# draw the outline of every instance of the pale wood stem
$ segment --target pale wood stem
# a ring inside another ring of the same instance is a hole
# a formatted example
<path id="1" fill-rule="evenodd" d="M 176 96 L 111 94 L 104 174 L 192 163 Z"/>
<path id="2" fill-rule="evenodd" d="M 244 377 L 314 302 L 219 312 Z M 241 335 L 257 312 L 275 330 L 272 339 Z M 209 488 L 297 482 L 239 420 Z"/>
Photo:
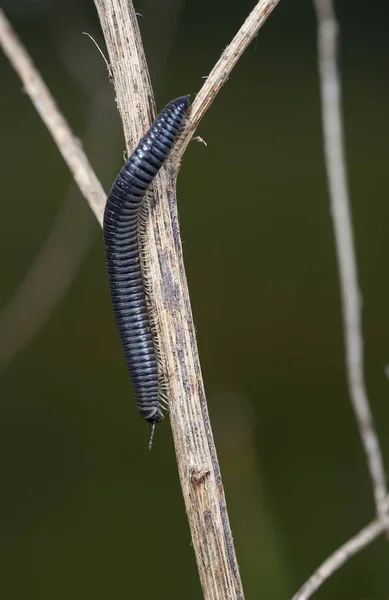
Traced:
<path id="1" fill-rule="evenodd" d="M 155 201 L 148 220 L 146 232 L 153 306 L 167 379 L 171 422 L 181 483 L 204 597 L 208 599 L 243 599 L 243 593 L 226 506 L 224 492 L 204 392 L 188 291 L 183 262 L 176 203 L 176 181 L 180 159 L 198 124 L 235 65 L 279 0 L 260 0 L 231 43 L 225 50 L 196 97 L 184 131 L 171 158 L 156 179 L 153 191 Z M 127 148 L 130 152 L 150 125 L 156 114 L 152 90 L 136 17 L 132 2 L 125 0 L 95 0 L 107 46 L 114 79 L 118 107 L 122 118 Z M 78 142 L 71 132 L 27 54 L 0 10 L 0 42 L 73 173 L 75 179 L 101 224 L 105 195 Z"/>
<path id="2" fill-rule="evenodd" d="M 65 119 L 59 110 L 51 94 L 24 47 L 19 40 L 0 7 L 0 44 L 12 65 L 22 81 L 26 92 L 49 131 L 69 168 L 78 186 L 99 222 L 102 226 L 102 216 L 106 199 L 106 195 L 83 150 L 79 139 L 75 137 Z"/>
<path id="3" fill-rule="evenodd" d="M 387 488 L 385 470 L 378 436 L 376 430 L 365 383 L 362 320 L 362 303 L 358 280 L 358 273 L 351 212 L 351 206 L 348 187 L 346 159 L 344 145 L 343 122 L 341 103 L 341 79 L 337 62 L 339 29 L 332 0 L 314 0 L 318 26 L 318 53 L 325 157 L 331 208 L 340 281 L 347 374 L 349 393 L 365 454 L 370 475 L 378 518 L 385 521 L 387 514 Z"/>
<path id="4" fill-rule="evenodd" d="M 369 524 L 339 548 L 328 558 L 321 565 L 303 585 L 297 593 L 293 596 L 292 600 L 308 600 L 326 580 L 327 580 L 351 558 L 376 539 L 389 526 L 389 519 L 380 521 L 376 520 Z"/>
<path id="5" fill-rule="evenodd" d="M 171 423 L 181 484 L 189 522 L 203 592 L 205 599 L 243 599 L 243 590 L 235 553 L 219 466 L 206 403 L 182 254 L 176 203 L 176 181 L 180 159 L 199 122 L 239 58 L 278 1 L 262 1 L 257 5 L 214 68 L 193 103 L 186 128 L 177 143 L 174 152 L 156 180 L 153 190 L 154 202 L 146 225 L 147 268 L 151 291 L 151 299 L 167 382 Z M 149 127 L 156 114 L 151 85 L 133 3 L 126 0 L 95 0 L 107 47 L 114 79 L 118 107 L 122 118 L 127 148 L 130 153 Z"/>

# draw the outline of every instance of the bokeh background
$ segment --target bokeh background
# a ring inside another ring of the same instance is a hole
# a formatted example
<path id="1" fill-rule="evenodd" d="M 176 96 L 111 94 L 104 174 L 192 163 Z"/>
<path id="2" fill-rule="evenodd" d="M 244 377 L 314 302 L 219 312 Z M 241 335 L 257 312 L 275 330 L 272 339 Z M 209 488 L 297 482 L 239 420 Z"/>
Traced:
<path id="1" fill-rule="evenodd" d="M 182 239 L 203 371 L 246 597 L 287 600 L 325 557 L 374 516 L 370 483 L 346 388 L 338 281 L 323 162 L 314 14 L 309 0 L 282 0 L 240 62 L 198 129 L 208 146 L 192 143 L 185 156 L 178 187 Z M 149 430 L 136 411 L 110 307 L 100 230 L 54 144 L 2 53 L 0 57 L 1 182 L 0 395 L 0 591 L 7 600 L 166 598 L 198 599 L 201 594 L 176 468 L 169 422 L 159 426 L 152 454 L 147 449 Z M 367 382 L 385 457 L 389 465 L 389 382 L 383 370 L 389 361 L 388 110 L 389 6 L 382 0 L 368 8 L 364 0 L 344 0 L 336 3 L 342 31 L 342 63 L 346 139 L 356 241 L 363 297 Z M 2 0 L 1 4 L 33 58 L 76 134 L 81 138 L 106 191 L 122 164 L 124 144 L 113 92 L 103 60 L 83 31 L 89 32 L 105 48 L 92 0 Z M 140 0 L 136 4 L 159 109 L 175 96 L 195 92 L 254 4 L 253 0 Z M 346 565 L 316 594 L 318 599 L 386 600 L 389 596 L 388 544 L 382 538 Z"/>

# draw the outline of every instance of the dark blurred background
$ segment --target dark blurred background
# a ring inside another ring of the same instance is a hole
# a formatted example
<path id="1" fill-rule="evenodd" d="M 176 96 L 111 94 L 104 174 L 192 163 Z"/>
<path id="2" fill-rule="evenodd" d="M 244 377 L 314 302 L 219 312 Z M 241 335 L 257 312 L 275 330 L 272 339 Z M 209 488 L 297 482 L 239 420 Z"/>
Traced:
<path id="1" fill-rule="evenodd" d="M 371 487 L 346 388 L 338 280 L 323 161 L 314 15 L 310 0 L 282 0 L 241 60 L 197 131 L 209 145 L 191 143 L 185 156 L 178 186 L 182 239 L 203 371 L 246 597 L 287 600 L 326 556 L 374 517 Z M 2 217 L 0 221 L 1 284 L 0 340 L 0 534 L 1 594 L 8 600 L 167 598 L 199 599 L 201 593 L 179 484 L 169 423 L 159 426 L 152 454 L 147 449 L 149 430 L 136 411 L 110 307 L 100 228 L 72 181 L 67 167 L 3 54 L 0 55 Z M 368 388 L 386 460 L 389 465 L 389 382 L 383 370 L 389 361 L 388 205 L 388 4 L 382 0 L 367 9 L 364 0 L 336 2 L 341 28 L 346 142 L 363 307 Z M 92 0 L 2 0 L 2 5 L 77 135 L 81 138 L 106 191 L 122 164 L 124 144 L 113 92 L 102 57 L 83 32 L 87 31 L 105 48 Z M 254 0 L 141 0 L 136 4 L 159 109 L 175 96 L 195 92 L 254 4 Z M 318 599 L 386 600 L 389 596 L 388 546 L 382 538 L 346 565 L 316 594 Z"/>

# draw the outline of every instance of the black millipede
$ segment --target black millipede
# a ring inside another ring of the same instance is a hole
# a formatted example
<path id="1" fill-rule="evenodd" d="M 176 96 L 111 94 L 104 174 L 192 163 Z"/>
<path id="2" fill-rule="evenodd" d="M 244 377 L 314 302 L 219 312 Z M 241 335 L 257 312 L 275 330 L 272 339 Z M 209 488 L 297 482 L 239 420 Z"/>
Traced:
<path id="1" fill-rule="evenodd" d="M 106 263 L 110 290 L 115 319 L 135 395 L 136 405 L 142 417 L 153 426 L 149 447 L 151 448 L 155 424 L 163 419 L 167 404 L 163 374 L 161 368 L 158 343 L 153 323 L 144 272 L 145 267 L 142 255 L 145 224 L 147 213 L 146 193 L 171 150 L 183 124 L 189 105 L 189 95 L 173 99 L 162 111 L 121 169 L 109 193 L 104 213 L 103 231 Z"/>

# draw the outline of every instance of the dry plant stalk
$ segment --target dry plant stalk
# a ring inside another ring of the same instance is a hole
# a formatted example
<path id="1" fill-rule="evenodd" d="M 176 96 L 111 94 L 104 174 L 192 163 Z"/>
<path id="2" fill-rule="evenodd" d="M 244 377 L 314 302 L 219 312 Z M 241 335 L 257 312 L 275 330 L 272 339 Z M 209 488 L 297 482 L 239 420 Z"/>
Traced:
<path id="1" fill-rule="evenodd" d="M 72 283 L 96 232 L 89 215 L 80 204 L 78 187 L 71 182 L 67 196 L 56 220 L 24 277 L 8 302 L 0 311 L 0 371 L 8 367 L 15 358 L 33 339 L 62 298 L 66 290 Z M 92 85 L 84 70 L 67 58 L 66 52 L 61 52 L 61 57 L 66 69 L 73 77 L 77 77 L 85 92 L 91 99 L 87 114 L 86 125 L 82 136 L 84 147 L 90 148 L 99 173 L 112 173 L 113 162 L 117 163 L 117 156 L 111 153 L 107 157 L 107 142 L 116 138 L 116 127 L 112 127 L 111 119 L 105 118 L 102 124 L 101 115 L 109 101 L 114 116 L 116 108 L 112 100 L 112 89 L 107 84 L 106 74 L 102 69 L 98 78 Z M 147 21 L 147 28 L 158 31 L 159 39 L 159 47 L 153 61 L 159 78 L 163 76 L 164 67 L 169 56 L 178 22 L 178 16 L 185 0 L 165 0 L 159 11 L 150 9 L 150 16 Z M 91 197 L 101 198 L 101 207 L 98 211 L 99 219 L 105 200 L 100 184 Z M 104 138 L 104 145 L 95 143 L 96 133 Z M 94 180 L 88 184 L 88 190 L 93 190 Z M 156 8 L 155 0 L 147 0 Z M 94 44 L 95 40 L 87 33 Z M 43 285 L 46 291 L 42 295 Z M 60 40 L 57 45 L 61 48 Z"/>
<path id="2" fill-rule="evenodd" d="M 25 89 L 40 116 L 48 129 L 70 170 L 79 188 L 86 199 L 99 222 L 102 226 L 102 216 L 106 199 L 106 195 L 87 158 L 83 151 L 79 140 L 75 137 L 65 119 L 59 110 L 51 94 L 24 47 L 20 42 L 0 7 L 0 43 L 10 62 L 22 81 Z"/>
<path id="3" fill-rule="evenodd" d="M 350 201 L 348 190 L 346 160 L 344 146 L 341 101 L 341 83 L 337 60 L 337 42 L 338 28 L 332 0 L 314 0 L 318 25 L 318 48 L 325 158 L 329 189 L 331 209 L 335 238 L 341 290 L 343 322 L 348 383 L 350 396 L 365 453 L 373 489 L 378 519 L 385 520 L 387 513 L 387 489 L 385 471 L 379 442 L 367 394 L 364 373 L 363 337 L 361 321 L 361 300 L 358 279 L 356 254 L 354 246 Z"/>
<path id="4" fill-rule="evenodd" d="M 90 218 L 89 211 L 80 203 L 79 190 L 71 180 L 69 190 L 46 238 L 37 254 L 31 262 L 29 269 L 12 295 L 8 303 L 0 309 L 0 371 L 6 369 L 26 346 L 30 344 L 72 284 L 96 236 L 95 221 Z M 85 148 L 90 148 L 93 160 L 100 165 L 100 173 L 111 174 L 116 161 L 111 152 L 107 157 L 107 148 L 116 132 L 110 119 L 106 119 L 103 126 L 101 122 L 101 113 L 107 101 L 111 101 L 111 93 L 104 79 L 104 85 L 95 88 L 87 114 L 83 137 Z M 104 146 L 95 143 L 97 130 L 104 138 Z M 102 190 L 100 183 L 91 198 L 99 197 Z M 93 190 L 94 180 L 88 185 L 88 189 Z"/>
<path id="5" fill-rule="evenodd" d="M 177 145 L 175 154 L 157 177 L 154 187 L 155 208 L 150 216 L 147 229 L 150 251 L 150 279 L 162 353 L 164 358 L 171 409 L 170 415 L 180 476 L 204 597 L 208 599 L 243 599 L 243 592 L 227 512 L 222 482 L 205 399 L 179 235 L 175 188 L 180 158 L 200 120 L 244 51 L 279 0 L 260 0 L 218 62 L 194 102 L 187 126 Z M 119 109 L 123 122 L 127 148 L 131 150 L 156 117 L 151 86 L 137 22 L 132 3 L 125 0 L 95 0 L 109 53 Z M 23 82 L 26 90 L 53 137 L 70 168 L 76 181 L 101 224 L 105 195 L 78 142 L 71 132 L 39 74 L 0 10 L 0 42 Z"/>
<path id="6" fill-rule="evenodd" d="M 188 122 L 167 168 L 162 171 L 155 186 L 156 210 L 151 216 L 148 230 L 153 257 L 152 277 L 157 296 L 155 308 L 161 319 L 161 337 L 167 362 L 172 402 L 171 418 L 182 485 L 205 598 L 244 598 L 229 525 L 221 479 L 204 394 L 182 258 L 175 201 L 175 185 L 179 161 L 199 122 L 241 55 L 279 0 L 261 0 L 257 5 L 213 69 L 194 101 Z M 389 528 L 389 507 L 383 463 L 364 384 L 360 311 L 346 178 L 340 105 L 340 79 L 336 64 L 336 37 L 337 25 L 331 0 L 314 0 L 318 20 L 320 69 L 327 167 L 337 237 L 344 237 L 349 248 L 340 245 L 338 249 L 342 286 L 348 373 L 351 396 L 367 458 L 375 496 L 378 519 L 367 526 L 332 554 L 313 574 L 295 595 L 292 600 L 308 600 L 321 584 L 349 559 Z M 94 0 L 98 7 L 115 77 L 117 95 L 127 141 L 130 150 L 148 127 L 155 114 L 149 77 L 133 6 L 127 6 L 125 0 Z M 38 72 L 0 9 L 0 43 L 22 81 L 26 90 L 68 164 L 78 185 L 101 225 L 105 196 L 102 187 L 81 148 L 78 139 L 73 135 Z M 337 208 L 334 201 L 340 198 L 341 203 Z"/>
<path id="7" fill-rule="evenodd" d="M 308 600 L 323 583 L 347 562 L 350 558 L 358 553 L 367 546 L 386 530 L 389 524 L 389 518 L 382 521 L 375 520 L 369 524 L 339 548 L 328 558 L 321 565 L 302 586 L 297 593 L 293 596 L 292 600 Z"/>
<path id="8" fill-rule="evenodd" d="M 312 575 L 294 596 L 292 600 L 308 600 L 321 585 L 346 562 L 385 531 L 389 532 L 389 507 L 384 466 L 378 437 L 375 428 L 364 379 L 363 334 L 362 335 L 360 296 L 357 272 L 357 263 L 354 245 L 343 136 L 341 101 L 341 82 L 339 69 L 337 63 L 338 46 L 337 42 L 338 26 L 332 0 L 313 0 L 316 12 L 318 33 L 318 52 L 325 158 L 330 197 L 331 209 L 335 238 L 341 288 L 343 322 L 348 383 L 351 401 L 365 453 L 373 489 L 377 518 L 332 554 Z"/>
<path id="9" fill-rule="evenodd" d="M 147 267 L 151 290 L 151 300 L 167 382 L 171 423 L 181 484 L 189 522 L 204 597 L 208 599 L 240 599 L 244 598 L 228 517 L 223 487 L 205 397 L 183 260 L 176 205 L 176 181 L 180 159 L 198 123 L 239 58 L 277 2 L 261 0 L 224 53 L 194 101 L 186 127 L 175 147 L 175 151 L 157 177 L 153 187 L 154 203 L 147 221 L 146 232 L 148 263 Z M 155 117 L 153 94 L 134 7 L 128 0 L 95 0 L 108 51 L 128 152 L 132 151 Z"/>

